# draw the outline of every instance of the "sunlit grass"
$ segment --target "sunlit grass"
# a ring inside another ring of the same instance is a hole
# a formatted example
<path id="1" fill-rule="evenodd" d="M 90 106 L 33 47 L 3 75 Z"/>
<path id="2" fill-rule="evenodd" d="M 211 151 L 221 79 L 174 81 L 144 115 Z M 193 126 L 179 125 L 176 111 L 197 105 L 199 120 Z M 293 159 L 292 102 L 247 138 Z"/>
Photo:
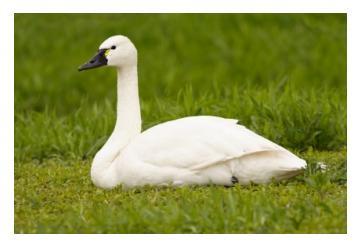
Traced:
<path id="1" fill-rule="evenodd" d="M 32 163 L 17 165 L 15 176 L 15 232 L 20 233 L 346 233 L 346 189 L 345 152 L 317 153 L 311 151 L 301 155 L 311 161 L 309 169 L 302 175 L 290 181 L 265 185 L 238 186 L 231 188 L 219 186 L 170 188 L 147 187 L 132 189 L 124 189 L 120 187 L 110 191 L 94 188 L 89 177 L 90 161 L 71 161 L 47 160 L 40 164 Z M 329 168 L 322 173 L 315 162 L 321 160 L 328 164 Z"/>

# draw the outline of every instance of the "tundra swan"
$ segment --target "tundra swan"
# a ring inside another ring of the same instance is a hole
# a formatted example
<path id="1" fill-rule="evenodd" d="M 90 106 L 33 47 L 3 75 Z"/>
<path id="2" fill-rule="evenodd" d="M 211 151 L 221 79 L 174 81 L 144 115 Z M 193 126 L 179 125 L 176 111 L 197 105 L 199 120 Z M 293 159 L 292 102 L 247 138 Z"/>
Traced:
<path id="1" fill-rule="evenodd" d="M 229 186 L 234 184 L 267 183 L 272 179 L 279 180 L 288 178 L 298 174 L 306 167 L 306 162 L 282 147 L 260 136 L 241 125 L 236 124 L 238 120 L 212 116 L 191 116 L 163 123 L 141 132 L 141 119 L 138 89 L 137 62 L 137 50 L 131 41 L 125 36 L 117 35 L 107 39 L 101 44 L 97 53 L 90 61 L 79 67 L 79 71 L 107 65 L 115 67 L 117 71 L 117 117 L 115 127 L 111 135 L 105 144 L 96 154 L 91 167 L 91 179 L 96 186 L 109 189 L 121 184 L 126 187 L 142 186 L 147 184 L 154 185 L 187 185 L 191 184 L 200 185 L 215 184 Z"/>

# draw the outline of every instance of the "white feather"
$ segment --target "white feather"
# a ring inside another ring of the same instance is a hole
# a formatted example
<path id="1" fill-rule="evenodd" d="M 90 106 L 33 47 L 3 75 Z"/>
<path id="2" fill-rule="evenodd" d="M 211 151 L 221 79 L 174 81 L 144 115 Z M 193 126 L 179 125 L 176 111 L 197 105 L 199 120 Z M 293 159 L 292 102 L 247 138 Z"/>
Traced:
<path id="1" fill-rule="evenodd" d="M 232 185 L 232 180 L 237 179 L 240 184 L 259 183 L 266 183 L 274 179 L 279 180 L 288 178 L 297 174 L 306 166 L 306 162 L 280 146 L 237 124 L 237 120 L 210 116 L 199 116 L 182 118 L 160 124 L 140 133 L 141 121 L 138 90 L 136 49 L 127 37 L 121 36 L 114 36 L 103 42 L 100 48 L 105 49 L 112 46 L 117 46 L 117 49 L 109 51 L 107 56 L 108 64 L 116 67 L 118 72 L 118 92 L 117 121 L 113 133 L 104 146 L 96 155 L 92 165 L 91 174 L 94 184 L 103 188 L 112 188 L 120 184 L 129 187 L 140 186 L 148 184 L 157 185 L 166 185 L 209 184 Z"/>

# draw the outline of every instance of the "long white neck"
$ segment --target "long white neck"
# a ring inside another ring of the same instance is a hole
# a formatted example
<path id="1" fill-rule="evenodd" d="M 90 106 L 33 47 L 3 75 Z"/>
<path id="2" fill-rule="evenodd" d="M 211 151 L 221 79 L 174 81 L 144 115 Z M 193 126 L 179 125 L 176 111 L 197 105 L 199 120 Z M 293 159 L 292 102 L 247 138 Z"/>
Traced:
<path id="1" fill-rule="evenodd" d="M 111 135 L 105 144 L 96 155 L 92 163 L 91 174 L 93 182 L 99 182 L 99 179 L 104 180 L 105 175 L 111 164 L 132 139 L 141 132 L 141 119 L 138 88 L 137 65 L 130 65 L 124 68 L 117 68 L 117 117 L 115 127 Z"/>

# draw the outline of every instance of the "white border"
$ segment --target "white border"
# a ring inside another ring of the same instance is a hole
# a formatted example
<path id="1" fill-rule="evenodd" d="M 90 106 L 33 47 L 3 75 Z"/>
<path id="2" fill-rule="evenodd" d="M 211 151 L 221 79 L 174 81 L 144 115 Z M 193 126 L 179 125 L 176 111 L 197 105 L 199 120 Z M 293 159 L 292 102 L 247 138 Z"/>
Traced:
<path id="1" fill-rule="evenodd" d="M 269 248 L 326 248 L 350 248 L 361 244 L 360 233 L 360 216 L 361 210 L 359 192 L 360 187 L 361 168 L 359 156 L 361 147 L 358 143 L 361 139 L 360 134 L 361 123 L 360 115 L 361 100 L 360 91 L 361 83 L 360 76 L 361 72 L 360 36 L 361 12 L 357 1 L 327 0 L 254 0 L 240 1 L 232 0 L 210 1 L 179 0 L 175 1 L 159 0 L 152 1 L 118 0 L 105 0 L 97 1 L 83 0 L 77 1 L 15 0 L 1 1 L 0 9 L 1 41 L 0 78 L 1 93 L 0 102 L 1 107 L 0 136 L 1 169 L 0 176 L 0 229 L 1 248 L 48 248 L 81 247 L 94 248 L 115 247 L 148 248 L 154 246 L 158 248 L 205 247 L 218 248 L 222 247 Z M 14 30 L 13 13 L 22 13 L 31 12 L 44 13 L 49 12 L 80 13 L 136 12 L 140 13 L 151 12 L 190 12 L 194 13 L 203 12 L 276 12 L 280 13 L 289 12 L 348 12 L 348 18 L 348 235 L 200 235 L 159 235 L 155 236 L 143 235 L 13 235 L 14 214 L 13 199 L 13 187 L 14 129 L 13 123 L 14 117 L 14 60 L 13 56 Z"/>
<path id="2" fill-rule="evenodd" d="M 14 58 L 13 54 L 14 48 L 14 37 L 13 33 L 14 29 L 13 15 L 7 8 L 3 9 L 3 5 L 0 8 L 0 22 L 2 35 L 0 48 L 4 49 L 0 61 L 1 79 L 0 88 L 0 105 L 1 109 L 0 134 L 0 151 L 1 165 L 0 180 L 1 202 L 0 207 L 1 233 L 0 237 L 6 236 L 7 239 L 11 239 L 10 234 L 13 233 L 14 213 L 14 191 L 13 186 L 14 172 L 13 168 L 14 162 L 14 93 Z"/>
<path id="3" fill-rule="evenodd" d="M 345 4 L 345 1 L 335 0 L 292 0 L 288 1 L 284 0 L 244 0 L 240 1 L 230 0 L 209 0 L 205 1 L 183 0 L 154 0 L 150 1 L 144 0 L 124 0 L 68 1 L 55 0 L 51 1 L 41 0 L 23 1 L 19 0 L 15 0 L 10 3 L 11 10 L 18 12 L 54 12 L 75 13 L 104 13 L 117 12 L 121 13 L 128 12 L 142 13 L 181 12 L 197 13 L 204 12 L 225 12 L 229 13 L 248 12 L 338 12 L 346 13 L 350 4 Z"/>

